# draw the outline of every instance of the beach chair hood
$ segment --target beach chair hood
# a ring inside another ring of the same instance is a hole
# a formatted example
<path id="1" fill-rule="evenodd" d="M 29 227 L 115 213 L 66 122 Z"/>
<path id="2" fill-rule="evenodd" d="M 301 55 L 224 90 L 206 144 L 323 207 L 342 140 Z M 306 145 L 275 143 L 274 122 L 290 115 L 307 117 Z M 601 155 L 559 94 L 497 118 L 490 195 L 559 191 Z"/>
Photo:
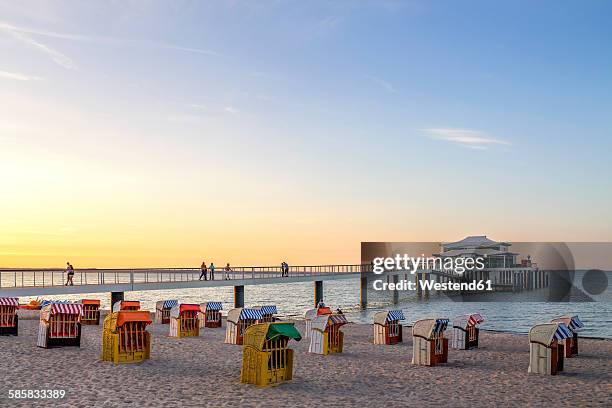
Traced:
<path id="1" fill-rule="evenodd" d="M 280 337 L 286 337 L 298 341 L 302 338 L 299 332 L 295 327 L 293 323 L 287 323 L 261 323 L 249 326 L 245 332 L 245 346 L 254 346 L 257 350 L 262 350 L 264 345 L 265 341 L 274 339 Z"/>
<path id="2" fill-rule="evenodd" d="M 156 310 L 169 310 L 173 308 L 174 306 L 178 304 L 178 300 L 162 300 L 156 302 Z"/>
<path id="3" fill-rule="evenodd" d="M 227 320 L 232 323 L 237 324 L 241 320 L 259 320 L 263 318 L 263 315 L 261 311 L 256 309 L 237 308 L 229 310 Z"/>
<path id="4" fill-rule="evenodd" d="M 475 326 L 483 322 L 484 322 L 484 318 L 478 313 L 469 314 L 463 315 L 456 317 L 453 321 L 453 327 L 457 327 L 461 328 L 465 330 L 470 326 Z"/>
<path id="5" fill-rule="evenodd" d="M 313 320 L 317 315 L 317 309 L 309 309 L 311 310 L 307 310 L 304 316 L 306 320 Z"/>
<path id="6" fill-rule="evenodd" d="M 80 316 L 82 313 L 82 305 L 75 303 L 50 303 L 41 309 L 40 319 L 42 320 L 49 321 L 51 316 L 58 314 L 63 314 L 76 315 Z"/>
<path id="7" fill-rule="evenodd" d="M 580 331 L 584 328 L 584 325 L 577 316 L 564 316 L 562 317 L 556 318 L 551 320 L 551 323 L 562 323 L 566 325 L 572 332 L 576 332 L 576 333 Z"/>
<path id="8" fill-rule="evenodd" d="M 430 339 L 437 334 L 445 331 L 449 322 L 449 319 L 423 319 L 415 322 L 412 330 L 413 336 L 424 337 L 422 338 Z"/>
<path id="9" fill-rule="evenodd" d="M 218 311 L 222 310 L 222 303 L 220 302 L 205 302 L 200 304 L 200 309 L 202 312 L 211 311 Z"/>
<path id="10" fill-rule="evenodd" d="M 390 311 L 382 311 L 375 313 L 374 318 L 374 324 L 384 325 L 388 322 L 396 321 L 405 319 L 403 312 L 400 310 L 392 310 Z"/>
<path id="11" fill-rule="evenodd" d="M 548 347 L 552 344 L 553 340 L 563 340 L 572 337 L 572 334 L 569 328 L 563 323 L 550 323 L 546 324 L 541 324 L 532 327 L 529 332 L 529 341 L 542 344 Z"/>
<path id="12" fill-rule="evenodd" d="M 317 316 L 312 322 L 312 328 L 320 331 L 324 331 L 328 325 L 328 323 L 332 324 L 343 325 L 348 323 L 348 322 L 345 316 L 340 314 L 335 314 L 333 315 L 327 315 Z"/>
<path id="13" fill-rule="evenodd" d="M 69 304 L 73 303 L 67 300 L 41 300 L 39 306 L 40 310 L 41 309 L 50 304 L 54 304 L 52 303 L 59 304 Z"/>
<path id="14" fill-rule="evenodd" d="M 256 310 L 260 310 L 263 315 L 270 315 L 277 314 L 277 309 L 276 305 L 268 305 L 264 306 L 260 306 L 253 308 Z"/>
<path id="15" fill-rule="evenodd" d="M 96 299 L 81 299 L 79 302 L 80 304 L 85 305 L 100 306 L 101 303 L 100 300 Z"/>
<path id="16" fill-rule="evenodd" d="M 117 312 L 122 310 L 122 307 L 131 307 L 135 306 L 140 307 L 140 302 L 138 301 L 132 301 L 120 300 L 122 301 L 117 301 L 113 306 L 112 310 L 113 312 Z"/>
<path id="17" fill-rule="evenodd" d="M 109 326 L 111 331 L 116 332 L 118 328 L 122 326 L 128 322 L 143 322 L 147 325 L 151 324 L 152 322 L 149 311 L 135 311 L 123 310 L 125 311 L 114 312 L 109 316 L 110 320 L 110 324 Z"/>
<path id="18" fill-rule="evenodd" d="M 0 297 L 0 306 L 8 306 L 19 307 L 19 302 L 18 298 L 12 297 Z"/>
<path id="19" fill-rule="evenodd" d="M 333 313 L 330 307 L 322 306 L 324 307 L 321 307 L 317 308 L 317 315 L 329 315 L 333 314 Z"/>
<path id="20" fill-rule="evenodd" d="M 173 318 L 177 318 L 179 317 L 181 313 L 188 311 L 194 311 L 199 313 L 200 311 L 200 306 L 196 304 L 178 304 L 174 306 L 173 306 L 170 312 L 170 317 Z"/>

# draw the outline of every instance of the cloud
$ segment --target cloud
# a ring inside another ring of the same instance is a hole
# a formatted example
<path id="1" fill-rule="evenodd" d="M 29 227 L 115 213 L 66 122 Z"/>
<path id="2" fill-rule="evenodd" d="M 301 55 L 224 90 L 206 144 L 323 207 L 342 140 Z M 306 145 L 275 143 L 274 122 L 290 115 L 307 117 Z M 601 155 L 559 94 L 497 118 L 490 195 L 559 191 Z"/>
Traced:
<path id="1" fill-rule="evenodd" d="M 17 33 L 27 36 L 32 35 L 78 42 L 89 42 L 120 46 L 138 46 L 171 50 L 199 54 L 215 56 L 222 56 L 222 54 L 211 50 L 189 47 L 185 47 L 176 45 L 150 41 L 142 41 L 107 37 L 91 36 L 76 34 L 59 33 L 53 31 L 41 30 L 25 27 L 17 26 L 2 22 L 0 22 L 0 29 L 8 32 Z"/>
<path id="2" fill-rule="evenodd" d="M 508 141 L 492 138 L 482 131 L 464 129 L 444 128 L 428 128 L 426 129 L 419 129 L 434 139 L 443 140 L 455 143 L 468 148 L 483 150 L 487 149 L 491 145 L 512 145 Z"/>
<path id="3" fill-rule="evenodd" d="M 220 53 L 210 50 L 178 46 L 155 43 L 148 43 L 153 47 L 172 50 L 181 51 L 191 53 L 201 54 L 215 56 L 223 56 Z"/>
<path id="4" fill-rule="evenodd" d="M 43 30 L 39 30 L 26 27 L 12 25 L 4 22 L 0 22 L 0 29 L 7 31 L 19 32 L 25 34 L 37 35 L 46 37 L 78 41 L 89 41 L 95 38 L 93 37 L 84 36 L 80 35 L 66 34 Z"/>
<path id="5" fill-rule="evenodd" d="M 398 93 L 397 89 L 390 83 L 389 82 L 377 77 L 368 75 L 366 78 L 373 82 L 377 84 L 388 92 L 390 93 L 394 93 L 394 94 Z"/>
<path id="6" fill-rule="evenodd" d="M 231 106 L 227 106 L 223 109 L 227 112 L 233 114 L 237 114 L 238 112 L 238 110 Z"/>
<path id="7" fill-rule="evenodd" d="M 9 79 L 13 80 L 26 81 L 41 80 L 42 78 L 25 74 L 3 71 L 0 70 L 0 78 Z"/>
<path id="8" fill-rule="evenodd" d="M 32 47 L 40 50 L 47 55 L 57 64 L 67 69 L 76 69 L 76 66 L 72 60 L 67 56 L 41 42 L 38 41 L 30 37 L 26 31 L 19 30 L 12 26 L 6 24 L 0 23 L 0 30 L 3 30 L 14 38 Z"/>

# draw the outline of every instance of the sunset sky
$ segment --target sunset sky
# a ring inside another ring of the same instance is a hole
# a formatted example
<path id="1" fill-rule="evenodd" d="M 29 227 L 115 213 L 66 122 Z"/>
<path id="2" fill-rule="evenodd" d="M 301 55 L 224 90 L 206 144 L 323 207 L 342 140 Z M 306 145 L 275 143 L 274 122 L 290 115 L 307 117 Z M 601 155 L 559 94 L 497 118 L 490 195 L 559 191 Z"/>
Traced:
<path id="1" fill-rule="evenodd" d="M 0 1 L 0 267 L 63 266 L 68 259 L 77 267 L 198 266 L 203 260 L 236 265 L 350 263 L 359 263 L 360 241 L 451 241 L 475 234 L 507 241 L 612 241 L 612 23 L 611 1 L 563 2 L 339 1 L 335 2 L 273 1 L 154 1 Z"/>

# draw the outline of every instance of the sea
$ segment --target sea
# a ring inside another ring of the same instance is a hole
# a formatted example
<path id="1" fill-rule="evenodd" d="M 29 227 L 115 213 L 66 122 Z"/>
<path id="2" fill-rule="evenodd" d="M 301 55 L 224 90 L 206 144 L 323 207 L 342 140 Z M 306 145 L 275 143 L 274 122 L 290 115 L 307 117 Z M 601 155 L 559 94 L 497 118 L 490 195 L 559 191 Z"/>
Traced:
<path id="1" fill-rule="evenodd" d="M 549 322 L 553 318 L 565 315 L 578 315 L 585 326 L 580 336 L 612 339 L 612 288 L 606 285 L 593 296 L 584 296 L 580 273 L 576 272 L 574 282 L 577 295 L 564 302 L 542 302 L 539 290 L 496 295 L 494 301 L 470 301 L 470 296 L 456 297 L 433 293 L 427 298 L 419 298 L 415 292 L 403 292 L 397 304 L 393 304 L 391 293 L 368 293 L 369 306 L 365 309 L 360 308 L 360 279 L 324 281 L 324 302 L 334 309 L 340 308 L 347 316 L 350 322 L 371 324 L 374 313 L 381 310 L 402 309 L 406 319 L 403 324 L 410 325 L 420 319 L 435 317 L 452 319 L 463 314 L 477 312 L 484 316 L 485 321 L 480 327 L 486 330 L 526 334 L 532 325 Z M 301 318 L 307 310 L 314 306 L 314 283 L 307 282 L 281 284 L 245 286 L 245 307 L 276 304 L 280 317 Z M 176 299 L 184 303 L 201 303 L 207 301 L 221 301 L 225 313 L 233 307 L 233 286 L 214 288 L 198 288 L 132 292 L 125 292 L 126 300 L 139 300 L 143 309 L 154 311 L 156 300 Z M 77 300 L 83 298 L 101 299 L 102 308 L 110 309 L 110 293 L 92 293 L 83 295 L 44 296 L 50 300 Z M 26 303 L 36 297 L 20 297 L 20 303 Z"/>

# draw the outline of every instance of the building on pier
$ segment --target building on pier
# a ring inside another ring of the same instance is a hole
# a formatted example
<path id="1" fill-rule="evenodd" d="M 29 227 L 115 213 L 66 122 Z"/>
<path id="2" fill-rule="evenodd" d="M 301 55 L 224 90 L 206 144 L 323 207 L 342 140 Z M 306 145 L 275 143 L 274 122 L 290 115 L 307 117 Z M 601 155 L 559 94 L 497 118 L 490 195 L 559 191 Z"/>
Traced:
<path id="1" fill-rule="evenodd" d="M 546 272 L 540 270 L 536 263 L 532 262 L 531 257 L 517 261 L 519 254 L 510 250 L 511 244 L 507 242 L 500 242 L 489 239 L 486 235 L 480 236 L 469 236 L 459 241 L 441 244 L 441 251 L 434 256 L 442 259 L 442 265 L 447 258 L 453 258 L 456 262 L 456 258 L 470 258 L 474 260 L 481 258 L 484 264 L 484 268 L 471 270 L 464 273 L 464 277 L 468 280 L 491 280 L 493 286 L 498 290 L 510 290 L 514 291 L 526 289 L 536 289 L 548 286 L 548 277 Z"/>

